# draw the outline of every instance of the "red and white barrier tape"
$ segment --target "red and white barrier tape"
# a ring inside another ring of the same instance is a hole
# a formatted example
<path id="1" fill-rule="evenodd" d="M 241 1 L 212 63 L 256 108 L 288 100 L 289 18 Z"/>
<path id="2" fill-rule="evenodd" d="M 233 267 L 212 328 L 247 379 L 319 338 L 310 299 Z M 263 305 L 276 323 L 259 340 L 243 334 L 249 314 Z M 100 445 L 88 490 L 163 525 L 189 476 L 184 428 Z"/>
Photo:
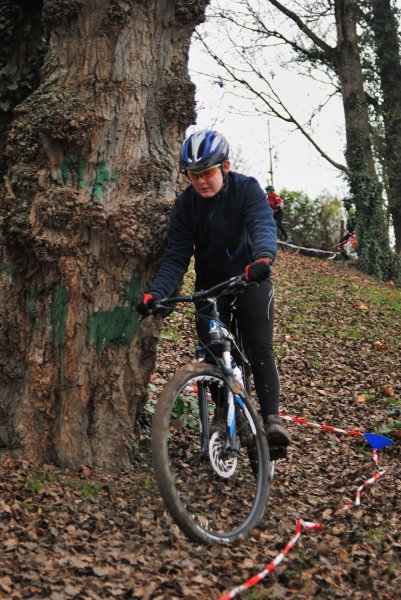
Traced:
<path id="1" fill-rule="evenodd" d="M 347 430 L 327 425 L 317 423 L 309 421 L 305 419 L 296 417 L 292 417 L 282 414 L 279 415 L 282 419 L 295 422 L 301 424 L 307 425 L 324 430 L 329 431 L 351 435 L 363 437 L 363 434 L 359 431 Z"/>
<path id="2" fill-rule="evenodd" d="M 282 561 L 287 553 L 294 547 L 302 533 L 302 529 L 322 529 L 324 526 L 317 523 L 305 521 L 299 518 L 297 521 L 295 533 L 294 537 L 289 541 L 285 547 L 269 565 L 262 571 L 258 574 L 252 577 L 246 582 L 220 597 L 219 600 L 228 600 L 235 597 L 235 596 L 258 583 L 274 570 Z"/>
<path id="3" fill-rule="evenodd" d="M 361 503 L 361 493 L 363 489 L 369 485 L 373 485 L 376 481 L 386 473 L 387 473 L 387 469 L 383 469 L 378 471 L 369 479 L 364 483 L 360 485 L 356 492 L 355 498 L 355 502 L 351 502 L 340 507 L 336 510 L 334 514 L 337 515 L 340 513 L 360 505 Z M 375 450 L 373 450 L 373 455 L 377 454 Z"/>
<path id="4" fill-rule="evenodd" d="M 305 521 L 302 519 L 298 519 L 294 536 L 276 558 L 262 571 L 249 579 L 243 584 L 226 593 L 219 597 L 219 600 L 228 600 L 257 584 L 275 569 L 282 561 L 287 553 L 294 547 L 302 533 L 302 529 L 308 530 L 323 529 L 325 526 L 314 522 Z M 334 514 L 336 515 L 344 511 L 360 505 L 360 498 L 362 490 L 367 486 L 372 484 L 387 472 L 387 469 L 379 469 L 377 450 L 373 448 L 373 459 L 379 470 L 373 476 L 358 487 L 356 494 L 355 502 L 339 508 Z M 280 418 L 290 421 L 310 426 L 324 430 L 356 436 L 365 437 L 365 435 L 359 431 L 347 430 L 309 421 L 305 419 L 296 417 L 291 417 L 286 415 L 280 414 Z"/>

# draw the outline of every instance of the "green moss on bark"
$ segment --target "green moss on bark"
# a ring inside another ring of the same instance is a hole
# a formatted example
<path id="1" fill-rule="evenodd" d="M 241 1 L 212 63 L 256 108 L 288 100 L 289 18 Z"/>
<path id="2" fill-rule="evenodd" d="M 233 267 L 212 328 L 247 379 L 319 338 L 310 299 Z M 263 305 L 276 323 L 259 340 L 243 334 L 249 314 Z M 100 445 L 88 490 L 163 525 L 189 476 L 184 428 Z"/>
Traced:
<path id="1" fill-rule="evenodd" d="M 53 335 L 57 346 L 61 345 L 64 339 L 65 333 L 65 328 L 67 316 L 68 300 L 68 290 L 60 284 L 54 288 L 52 298 L 49 314 L 49 319 Z"/>
<path id="2" fill-rule="evenodd" d="M 120 347 L 129 345 L 139 326 L 139 316 L 134 307 L 134 305 L 138 297 L 140 281 L 138 274 L 134 274 L 127 286 L 125 294 L 125 306 L 118 306 L 110 311 L 101 311 L 90 316 L 87 323 L 88 337 L 90 345 L 95 346 L 97 354 L 100 354 L 106 346 Z"/>

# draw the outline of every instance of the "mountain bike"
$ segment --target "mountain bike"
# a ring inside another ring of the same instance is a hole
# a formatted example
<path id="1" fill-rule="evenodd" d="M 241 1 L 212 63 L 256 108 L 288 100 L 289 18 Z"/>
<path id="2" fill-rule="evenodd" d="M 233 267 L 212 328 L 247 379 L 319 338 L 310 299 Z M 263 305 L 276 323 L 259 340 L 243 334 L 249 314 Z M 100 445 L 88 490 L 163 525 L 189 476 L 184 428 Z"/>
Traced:
<path id="1" fill-rule="evenodd" d="M 157 403 L 152 425 L 152 457 L 157 484 L 168 511 L 182 531 L 194 541 L 206 544 L 214 543 L 229 544 L 246 537 L 262 518 L 265 510 L 274 469 L 270 460 L 266 437 L 261 422 L 250 395 L 250 365 L 244 353 L 235 312 L 230 330 L 219 320 L 217 301 L 221 295 L 229 294 L 234 300 L 248 284 L 238 275 L 208 290 L 161 300 L 153 311 L 181 303 L 210 302 L 211 311 L 209 319 L 210 343 L 196 348 L 196 362 L 191 362 L 176 372 L 163 389 Z"/>
<path id="2" fill-rule="evenodd" d="M 341 239 L 333 248 L 334 249 L 338 250 L 344 260 L 357 259 L 357 254 L 356 250 L 358 246 L 358 240 L 355 232 L 347 232 Z"/>

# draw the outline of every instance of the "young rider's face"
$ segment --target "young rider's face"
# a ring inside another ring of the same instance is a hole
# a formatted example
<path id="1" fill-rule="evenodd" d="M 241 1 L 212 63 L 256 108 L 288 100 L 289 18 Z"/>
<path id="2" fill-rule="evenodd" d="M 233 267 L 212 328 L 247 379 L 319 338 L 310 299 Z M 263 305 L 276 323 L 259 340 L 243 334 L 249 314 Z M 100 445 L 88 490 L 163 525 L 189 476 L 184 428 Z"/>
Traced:
<path id="1" fill-rule="evenodd" d="M 205 198 L 210 198 L 217 194 L 221 189 L 223 185 L 223 176 L 228 173 L 230 164 L 228 160 L 219 165 L 197 173 L 186 172 L 189 178 L 193 187 L 194 187 L 198 194 Z"/>

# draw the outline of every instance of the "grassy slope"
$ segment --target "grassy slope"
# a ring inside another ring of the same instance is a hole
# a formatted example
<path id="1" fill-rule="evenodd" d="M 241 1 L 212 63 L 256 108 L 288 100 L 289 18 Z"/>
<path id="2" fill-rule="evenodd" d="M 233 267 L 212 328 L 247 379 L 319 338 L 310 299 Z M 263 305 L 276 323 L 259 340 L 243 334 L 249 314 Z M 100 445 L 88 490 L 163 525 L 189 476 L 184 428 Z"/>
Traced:
<path id="1" fill-rule="evenodd" d="M 350 428 L 360 428 L 364 431 L 390 431 L 400 422 L 401 396 L 401 292 L 390 285 L 381 285 L 342 264 L 295 255 L 281 254 L 275 269 L 276 296 L 277 302 L 276 352 L 282 380 L 283 398 L 282 409 L 296 411 L 299 416 L 329 420 L 330 424 Z"/>
<path id="2" fill-rule="evenodd" d="M 275 348 L 282 386 L 281 413 L 346 429 L 387 434 L 397 442 L 378 455 L 380 468 L 389 466 L 389 473 L 361 494 L 362 508 L 336 514 L 336 508 L 354 502 L 357 488 L 376 472 L 371 449 L 361 438 L 331 433 L 292 423 L 288 424 L 293 440 L 288 463 L 279 462 L 268 511 L 267 529 L 255 532 L 254 542 L 265 550 L 259 559 L 259 566 L 266 566 L 266 557 L 273 558 L 291 536 L 298 517 L 317 520 L 325 526 L 325 534 L 305 534 L 306 540 L 292 558 L 274 585 L 267 583 L 267 590 L 254 589 L 248 597 L 256 599 L 268 597 L 321 598 L 392 598 L 393 588 L 400 576 L 395 557 L 401 538 L 398 515 L 401 505 L 398 489 L 401 483 L 399 460 L 401 416 L 401 291 L 390 285 L 383 285 L 344 264 L 281 252 L 274 268 L 276 307 Z M 159 376 L 163 379 L 170 375 L 169 357 L 173 356 L 174 369 L 192 356 L 192 329 L 186 316 L 170 317 L 159 352 Z M 238 584 L 244 581 L 244 571 L 235 574 L 234 583 Z M 233 579 L 227 576 L 226 587 L 233 586 Z"/>
<path id="3" fill-rule="evenodd" d="M 240 597 L 251 599 L 301 599 L 394 600 L 401 586 L 401 576 L 399 567 L 401 490 L 399 442 L 379 454 L 379 464 L 389 471 L 372 486 L 362 490 L 361 506 L 337 515 L 336 508 L 354 500 L 356 489 L 376 471 L 371 451 L 362 439 L 327 432 L 292 423 L 288 426 L 293 438 L 289 460 L 278 465 L 265 518 L 248 540 L 232 548 L 202 548 L 186 540 L 167 516 L 152 476 L 149 451 L 149 427 L 145 416 L 136 449 L 136 462 L 132 471 L 115 476 L 84 468 L 78 477 L 50 466 L 38 467 L 0 453 L 0 555 L 0 598 L 50 598 L 54 600 L 128 598 L 163 600 L 215 598 L 263 569 L 293 536 L 297 518 L 315 520 L 324 525 L 323 531 L 304 533 L 283 564 L 262 583 Z M 400 291 L 381 285 L 342 265 L 290 254 L 281 254 L 275 266 L 277 313 L 275 344 L 282 384 L 282 410 L 287 414 L 360 431 L 388 431 L 395 437 L 399 431 L 401 387 L 400 375 L 401 319 Z M 159 347 L 158 363 L 148 397 L 155 398 L 165 379 L 193 355 L 191 314 L 187 311 L 168 318 Z"/>

